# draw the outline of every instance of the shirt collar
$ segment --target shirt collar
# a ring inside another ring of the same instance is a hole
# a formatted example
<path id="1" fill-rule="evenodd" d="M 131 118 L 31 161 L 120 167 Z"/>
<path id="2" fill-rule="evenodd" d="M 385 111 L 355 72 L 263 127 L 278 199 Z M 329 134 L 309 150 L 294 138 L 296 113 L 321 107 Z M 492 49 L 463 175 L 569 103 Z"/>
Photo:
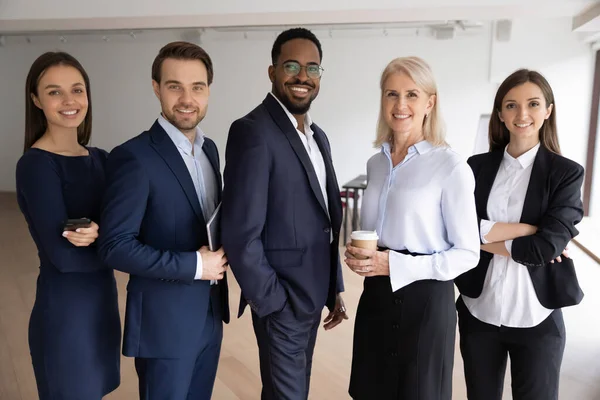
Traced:
<path id="1" fill-rule="evenodd" d="M 192 145 L 187 137 L 178 129 L 168 121 L 164 117 L 161 112 L 158 118 L 158 122 L 176 146 L 182 150 L 187 154 L 191 154 L 192 149 Z M 194 145 L 201 149 L 204 143 L 204 133 L 197 125 L 196 129 L 196 133 Z"/>
<path id="2" fill-rule="evenodd" d="M 512 157 L 507 151 L 508 145 L 505 147 L 504 154 L 504 159 L 512 165 L 519 165 L 523 169 L 525 169 L 532 165 L 538 152 L 540 146 L 539 142 L 537 145 L 520 156 L 516 158 Z"/>
<path id="3" fill-rule="evenodd" d="M 422 140 L 422 141 L 416 143 L 414 146 L 419 154 L 424 154 L 430 151 L 433 147 L 431 143 L 426 140 Z"/>
<path id="4" fill-rule="evenodd" d="M 269 92 L 270 95 L 274 98 L 275 98 L 282 108 L 286 114 L 296 130 L 298 129 L 298 123 L 296 119 L 293 114 L 291 114 L 288 110 L 278 98 L 271 92 Z M 313 123 L 309 113 L 307 112 L 305 115 L 305 120 L 304 124 L 305 128 L 305 133 L 308 135 L 312 135 L 312 130 L 310 127 Z"/>
<path id="5" fill-rule="evenodd" d="M 416 152 L 420 155 L 424 154 L 430 151 L 434 147 L 431 143 L 426 140 L 421 140 L 408 148 L 408 154 L 406 155 L 411 155 Z M 382 144 L 382 151 L 387 154 L 391 154 L 391 146 L 388 141 Z"/>

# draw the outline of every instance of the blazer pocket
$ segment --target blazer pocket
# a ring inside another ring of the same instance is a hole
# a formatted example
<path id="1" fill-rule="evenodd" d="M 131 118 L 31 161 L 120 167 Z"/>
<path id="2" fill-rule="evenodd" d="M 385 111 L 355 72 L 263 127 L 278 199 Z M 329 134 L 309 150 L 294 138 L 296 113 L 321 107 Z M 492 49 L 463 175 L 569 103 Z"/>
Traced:
<path id="1" fill-rule="evenodd" d="M 563 256 L 562 262 L 558 262 L 550 263 L 543 267 L 528 267 L 535 291 L 539 301 L 545 307 L 551 309 L 558 309 L 579 304 L 583 300 L 584 294 L 579 284 L 574 265 L 573 260 Z"/>
<path id="2" fill-rule="evenodd" d="M 276 267 L 297 267 L 302 265 L 302 262 L 304 253 L 304 249 L 278 249 L 276 250 L 265 250 L 265 254 L 268 261 L 271 266 Z"/>

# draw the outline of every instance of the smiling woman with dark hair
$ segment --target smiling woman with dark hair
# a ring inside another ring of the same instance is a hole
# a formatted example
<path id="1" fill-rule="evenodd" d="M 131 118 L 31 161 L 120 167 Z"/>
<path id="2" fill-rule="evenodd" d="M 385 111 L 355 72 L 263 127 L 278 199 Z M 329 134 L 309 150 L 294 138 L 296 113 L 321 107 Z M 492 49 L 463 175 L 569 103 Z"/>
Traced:
<path id="1" fill-rule="evenodd" d="M 578 284 L 573 264 L 564 251 L 570 240 L 578 233 L 575 226 L 583 217 L 581 193 L 584 171 L 580 165 L 560 155 L 556 125 L 556 106 L 553 92 L 547 80 L 538 72 L 521 69 L 512 74 L 498 87 L 489 127 L 490 152 L 471 157 L 468 161 L 476 178 L 475 197 L 480 224 L 481 254 L 479 265 L 455 280 L 462 295 L 457 302 L 461 352 L 463 357 L 468 398 L 475 400 L 501 400 L 508 355 L 511 361 L 512 389 L 514 400 L 557 400 L 560 369 L 565 343 L 565 328 L 560 308 L 578 303 L 584 297 Z"/>
<path id="2" fill-rule="evenodd" d="M 26 127 L 24 153 L 17 165 L 16 180 L 18 203 L 27 221 L 31 235 L 38 249 L 40 268 L 35 301 L 31 316 L 29 330 L 29 344 L 40 400 L 77 399 L 98 400 L 118 387 L 120 380 L 120 322 L 114 273 L 101 262 L 96 253 L 95 242 L 98 236 L 98 222 L 105 181 L 104 166 L 108 154 L 103 150 L 87 146 L 91 135 L 91 106 L 89 78 L 80 63 L 67 53 L 48 52 L 42 55 L 31 66 L 26 85 Z M 65 220 L 85 218 L 90 220 L 80 226 L 66 227 Z"/>

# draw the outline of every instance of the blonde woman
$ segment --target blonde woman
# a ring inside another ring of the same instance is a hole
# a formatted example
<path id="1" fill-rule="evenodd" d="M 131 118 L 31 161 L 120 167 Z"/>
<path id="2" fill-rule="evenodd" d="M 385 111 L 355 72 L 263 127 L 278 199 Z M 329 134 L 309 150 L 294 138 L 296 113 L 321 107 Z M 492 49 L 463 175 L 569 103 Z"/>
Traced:
<path id="1" fill-rule="evenodd" d="M 467 163 L 448 147 L 444 139 L 443 123 L 439 113 L 437 89 L 430 67 L 420 57 L 396 58 L 385 69 L 381 78 L 381 104 L 376 144 L 382 150 L 369 160 L 367 166 L 368 181 L 361 212 L 363 228 L 379 234 L 378 251 L 369 251 L 347 245 L 346 262 L 350 269 L 365 278 L 364 289 L 358 306 L 355 325 L 352 368 L 349 394 L 355 399 L 443 400 L 451 398 L 456 320 L 453 278 L 476 266 L 479 259 L 479 233 L 474 197 L 474 177 Z"/>

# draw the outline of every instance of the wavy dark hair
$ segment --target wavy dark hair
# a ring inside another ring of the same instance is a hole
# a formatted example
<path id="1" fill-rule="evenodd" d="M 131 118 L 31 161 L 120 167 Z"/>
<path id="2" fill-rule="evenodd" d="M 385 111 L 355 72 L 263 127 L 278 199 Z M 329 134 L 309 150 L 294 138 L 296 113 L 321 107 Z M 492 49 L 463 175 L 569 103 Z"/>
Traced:
<path id="1" fill-rule="evenodd" d="M 38 97 L 38 85 L 42 76 L 49 68 L 60 65 L 70 66 L 78 70 L 81 74 L 84 80 L 88 101 L 88 109 L 84 120 L 78 128 L 78 143 L 84 146 L 88 144 L 91 138 L 92 118 L 92 104 L 90 88 L 90 80 L 85 70 L 78 60 L 66 52 L 46 52 L 37 58 L 32 65 L 27 76 L 25 92 L 26 98 L 25 129 L 24 152 L 28 150 L 35 142 L 43 136 L 47 129 L 47 120 L 43 111 L 35 105 L 31 95 Z"/>
<path id="2" fill-rule="evenodd" d="M 552 104 L 553 108 L 549 118 L 543 124 L 539 132 L 539 137 L 541 145 L 547 149 L 557 154 L 561 154 L 557 135 L 556 118 L 556 105 L 554 95 L 551 87 L 547 80 L 540 73 L 526 69 L 520 69 L 513 73 L 503 81 L 497 91 L 494 102 L 494 107 L 491 114 L 489 125 L 489 139 L 490 151 L 500 149 L 504 149 L 510 141 L 510 134 L 504 123 L 500 119 L 499 114 L 502 108 L 502 102 L 504 98 L 510 90 L 527 82 L 530 82 L 538 86 L 541 90 L 545 99 L 547 109 Z"/>

